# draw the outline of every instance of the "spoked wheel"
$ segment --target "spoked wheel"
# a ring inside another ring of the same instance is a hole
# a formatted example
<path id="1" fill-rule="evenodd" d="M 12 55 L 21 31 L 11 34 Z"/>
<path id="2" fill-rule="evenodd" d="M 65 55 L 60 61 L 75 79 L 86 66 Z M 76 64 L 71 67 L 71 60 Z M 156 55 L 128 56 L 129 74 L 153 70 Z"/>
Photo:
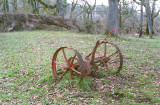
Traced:
<path id="1" fill-rule="evenodd" d="M 79 68 L 81 64 L 82 62 L 83 64 L 83 60 L 81 56 L 78 51 L 72 48 L 68 47 L 62 47 L 60 48 L 54 53 L 52 61 L 52 66 L 53 74 L 56 80 L 58 80 L 62 79 L 63 76 L 68 72 L 69 72 L 69 78 L 72 79 L 72 75 L 74 71 L 77 74 L 81 75 L 81 72 Z"/>
<path id="2" fill-rule="evenodd" d="M 116 72 L 116 73 L 120 72 L 120 71 L 122 68 L 123 63 L 123 59 L 120 49 L 114 44 L 110 42 L 104 41 L 100 41 L 100 42 L 98 41 L 92 53 L 92 57 L 91 55 L 92 58 L 91 63 L 93 66 L 94 67 L 98 69 L 103 69 L 112 70 Z"/>

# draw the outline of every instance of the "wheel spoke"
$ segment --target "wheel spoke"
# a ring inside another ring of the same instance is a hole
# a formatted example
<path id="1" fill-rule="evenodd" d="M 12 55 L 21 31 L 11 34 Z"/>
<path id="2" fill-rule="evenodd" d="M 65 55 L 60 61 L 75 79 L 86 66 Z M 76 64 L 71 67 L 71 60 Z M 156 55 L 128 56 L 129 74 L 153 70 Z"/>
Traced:
<path id="1" fill-rule="evenodd" d="M 81 75 L 81 72 L 78 71 L 73 68 L 70 68 L 71 70 Z"/>
<path id="2" fill-rule="evenodd" d="M 68 70 L 65 70 L 61 76 L 60 75 L 59 81 L 61 79 Z"/>
<path id="3" fill-rule="evenodd" d="M 101 58 L 102 56 L 99 52 L 96 52 Z"/>
<path id="4" fill-rule="evenodd" d="M 106 57 L 106 53 L 107 47 L 106 49 L 106 44 L 105 42 L 104 49 L 104 57 Z"/>
<path id="5" fill-rule="evenodd" d="M 107 57 L 109 58 L 117 53 L 118 52 L 117 49 L 114 53 Z"/>
<path id="6" fill-rule="evenodd" d="M 115 67 L 119 68 L 119 66 L 114 63 L 110 62 L 109 60 L 108 63 L 109 63 L 115 66 Z"/>
<path id="7" fill-rule="evenodd" d="M 115 58 L 117 59 L 110 60 L 109 62 L 114 63 L 118 62 L 119 60 L 119 58 Z"/>
<path id="8" fill-rule="evenodd" d="M 98 59 L 102 62 L 107 69 L 108 71 L 108 65 L 99 57 Z M 96 66 L 97 68 L 100 64 Z"/>
<path id="9" fill-rule="evenodd" d="M 58 71 L 57 69 L 57 73 L 62 73 L 66 71 L 66 70 L 59 69 Z"/>
<path id="10" fill-rule="evenodd" d="M 79 71 L 80 64 L 81 62 L 83 63 L 84 61 L 83 60 L 80 62 L 80 61 L 82 58 L 80 54 L 76 49 L 69 47 L 59 47 L 61 48 L 57 49 L 53 56 L 52 63 L 52 68 L 53 74 L 55 78 L 55 79 L 59 80 L 63 79 L 63 76 L 67 74 L 67 71 L 69 75 L 69 79 L 72 79 L 74 74 L 78 74 L 80 75 L 82 74 L 80 70 Z M 72 51 L 72 53 L 68 53 L 68 51 Z M 77 73 L 72 73 L 75 72 Z"/>
<path id="11" fill-rule="evenodd" d="M 72 59 L 72 60 L 70 64 L 72 67 L 75 57 L 76 57 L 76 53 Z"/>
<path id="12" fill-rule="evenodd" d="M 71 81 L 72 79 L 72 70 L 69 70 L 69 77 Z"/>
<path id="13" fill-rule="evenodd" d="M 95 62 L 95 67 L 100 66 L 104 67 L 102 68 L 106 70 L 113 69 L 119 71 L 120 71 L 122 64 L 123 59 L 122 59 L 121 55 L 122 55 L 118 47 L 112 43 L 107 41 L 102 41 L 97 48 L 95 52 L 96 55 L 93 59 L 94 64 Z M 99 65 L 99 62 L 102 64 L 104 65 Z M 98 47 L 101 47 L 99 50 Z M 102 45 L 103 43 L 103 47 Z M 101 49 L 103 50 L 100 50 Z"/>
<path id="14" fill-rule="evenodd" d="M 109 69 L 109 68 L 107 64 L 105 62 L 105 66 L 108 71 Z"/>
<path id="15" fill-rule="evenodd" d="M 67 67 L 67 65 L 62 64 L 58 62 L 54 61 L 54 62 L 60 66 L 65 67 Z"/>
<path id="16" fill-rule="evenodd" d="M 66 55 L 64 51 L 64 49 L 62 49 L 63 55 L 65 59 L 65 60 L 67 63 L 68 66 L 70 64 L 68 60 L 67 59 Z"/>

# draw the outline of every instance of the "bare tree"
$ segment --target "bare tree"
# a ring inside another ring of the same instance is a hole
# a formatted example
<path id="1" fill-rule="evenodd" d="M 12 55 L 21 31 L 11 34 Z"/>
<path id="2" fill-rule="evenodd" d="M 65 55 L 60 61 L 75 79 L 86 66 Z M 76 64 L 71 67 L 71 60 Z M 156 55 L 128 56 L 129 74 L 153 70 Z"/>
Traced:
<path id="1" fill-rule="evenodd" d="M 13 5 L 12 3 L 13 7 L 13 12 L 16 12 L 17 10 L 17 0 L 13 0 Z"/>
<path id="2" fill-rule="evenodd" d="M 88 1 L 84 0 L 84 1 L 87 5 L 86 11 L 88 20 L 90 18 L 92 21 L 93 10 L 95 9 L 96 5 L 96 0 L 95 1 L 94 5 L 93 6 L 88 3 Z"/>
<path id="3" fill-rule="evenodd" d="M 152 34 L 153 28 L 151 18 L 151 10 L 149 4 L 149 0 L 145 0 L 145 6 L 147 18 L 148 27 L 149 29 L 149 34 L 150 38 L 152 38 Z"/>
<path id="4" fill-rule="evenodd" d="M 152 11 L 149 5 L 150 2 L 149 2 L 149 0 L 142 0 L 143 1 L 143 5 L 146 8 L 146 2 L 147 2 L 148 6 L 147 8 L 150 9 L 149 11 L 150 11 L 151 16 L 150 17 L 151 18 L 151 24 L 152 24 L 152 34 L 154 34 L 154 29 L 153 29 L 153 26 L 154 26 L 154 20 L 155 18 L 158 17 L 159 14 L 160 13 L 160 9 L 157 12 L 155 12 L 155 5 L 156 5 L 156 1 L 158 1 L 158 0 L 153 0 L 153 4 L 152 4 Z M 148 25 L 148 21 L 147 21 L 147 26 L 146 26 L 146 34 L 149 35 L 149 25 Z M 141 3 L 136 0 L 133 0 L 136 4 L 141 5 Z M 144 1 L 146 1 L 144 2 Z M 148 7 L 149 7 L 149 8 Z"/>
<path id="5" fill-rule="evenodd" d="M 57 0 L 56 5 L 56 15 L 64 18 L 64 13 L 63 0 Z"/>
<path id="6" fill-rule="evenodd" d="M 154 21 L 156 17 L 158 17 L 160 10 L 160 8 L 156 13 L 155 10 L 155 5 L 157 0 L 154 0 L 152 6 L 151 15 L 152 27 L 154 26 Z M 149 31 L 148 24 L 147 25 L 146 31 L 147 35 L 149 35 Z M 154 30 L 152 28 L 152 34 L 154 34 Z"/>
<path id="7" fill-rule="evenodd" d="M 34 14 L 39 14 L 39 2 L 36 0 L 29 0 L 29 4 L 32 6 L 32 10 Z"/>
<path id="8" fill-rule="evenodd" d="M 2 0 L 1 3 L 3 7 L 2 10 L 4 12 L 9 12 L 9 7 L 8 0 Z"/>
<path id="9" fill-rule="evenodd" d="M 55 9 L 56 8 L 56 4 L 52 5 L 50 5 L 46 3 L 41 0 L 38 0 L 38 2 L 46 8 Z"/>
<path id="10" fill-rule="evenodd" d="M 70 19 L 65 19 L 60 17 L 56 17 L 43 15 L 30 14 L 24 13 L 4 13 L 0 14 L 0 32 L 7 31 L 21 30 L 28 29 L 35 29 L 33 28 L 42 24 L 52 25 L 68 28 L 75 28 L 75 27 L 72 22 L 72 21 L 68 20 Z"/>
<path id="11" fill-rule="evenodd" d="M 0 0 L 0 13 L 2 9 L 1 10 L 2 0 Z"/>
<path id="12" fill-rule="evenodd" d="M 73 0 L 71 5 L 72 5 L 70 13 L 70 19 L 72 19 L 73 15 L 73 13 L 75 9 L 78 4 L 78 1 L 80 0 Z"/>
<path id="13" fill-rule="evenodd" d="M 122 4 L 123 3 L 119 2 L 119 30 L 121 36 L 121 34 L 122 22 Z"/>
<path id="14" fill-rule="evenodd" d="M 141 0 L 141 10 L 140 23 L 140 27 L 139 31 L 140 29 L 139 36 L 140 38 L 142 35 L 142 31 L 143 19 L 143 1 Z"/>
<path id="15" fill-rule="evenodd" d="M 105 34 L 109 33 L 111 30 L 115 30 L 115 32 L 112 32 L 113 37 L 114 36 L 117 36 L 118 22 L 118 0 L 109 0 L 109 10 L 108 17 L 107 28 Z"/>

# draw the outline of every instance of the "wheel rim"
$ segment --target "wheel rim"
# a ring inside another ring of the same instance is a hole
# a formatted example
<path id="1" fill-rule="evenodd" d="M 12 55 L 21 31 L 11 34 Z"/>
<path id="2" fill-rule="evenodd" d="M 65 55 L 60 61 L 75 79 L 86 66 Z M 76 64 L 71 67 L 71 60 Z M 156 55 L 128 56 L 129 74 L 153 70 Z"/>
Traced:
<path id="1" fill-rule="evenodd" d="M 53 56 L 52 63 L 52 68 L 53 74 L 56 80 L 58 80 L 62 79 L 64 75 L 68 72 L 69 72 L 69 78 L 72 79 L 73 72 L 75 72 L 77 74 L 81 75 L 82 73 L 80 72 L 83 72 L 79 70 L 79 66 L 81 66 L 81 62 L 80 61 L 81 60 L 83 59 L 82 58 L 78 51 L 72 48 L 68 47 L 62 47 L 57 50 L 56 51 Z"/>
<path id="2" fill-rule="evenodd" d="M 92 52 L 92 56 L 89 57 L 92 57 L 93 60 L 91 60 L 91 65 L 92 63 L 93 67 L 100 69 L 114 70 L 116 73 L 120 72 L 120 71 L 122 68 L 123 63 L 123 59 L 120 49 L 114 44 L 110 42 L 104 41 L 102 41 L 98 43 L 95 47 L 94 51 Z"/>

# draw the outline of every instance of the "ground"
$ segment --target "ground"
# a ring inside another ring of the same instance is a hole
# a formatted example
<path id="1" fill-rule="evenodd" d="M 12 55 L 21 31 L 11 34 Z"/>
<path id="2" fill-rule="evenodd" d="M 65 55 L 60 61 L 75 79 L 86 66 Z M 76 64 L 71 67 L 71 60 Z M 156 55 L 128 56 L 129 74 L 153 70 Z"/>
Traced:
<path id="1" fill-rule="evenodd" d="M 8 105 L 13 104 L 33 104 L 37 105 L 46 104 L 116 104 L 127 104 L 125 105 L 134 104 L 156 104 L 160 104 L 160 40 L 160 36 L 154 36 L 153 40 L 147 37 L 139 38 L 135 36 L 129 36 L 123 35 L 118 38 L 110 37 L 108 40 L 116 44 L 120 48 L 124 58 L 123 68 L 118 75 L 111 72 L 107 72 L 101 71 L 95 76 L 91 76 L 87 77 L 81 82 L 79 82 L 79 77 L 69 80 L 67 75 L 55 86 L 53 86 L 54 82 L 54 78 L 52 74 L 51 65 L 52 57 L 57 48 L 64 46 L 71 46 L 77 49 L 81 53 L 83 57 L 92 51 L 95 44 L 98 39 L 104 39 L 104 35 L 94 35 L 79 33 L 81 34 L 76 33 L 52 31 L 25 31 L 27 32 L 22 32 L 0 33 L 0 104 Z"/>

